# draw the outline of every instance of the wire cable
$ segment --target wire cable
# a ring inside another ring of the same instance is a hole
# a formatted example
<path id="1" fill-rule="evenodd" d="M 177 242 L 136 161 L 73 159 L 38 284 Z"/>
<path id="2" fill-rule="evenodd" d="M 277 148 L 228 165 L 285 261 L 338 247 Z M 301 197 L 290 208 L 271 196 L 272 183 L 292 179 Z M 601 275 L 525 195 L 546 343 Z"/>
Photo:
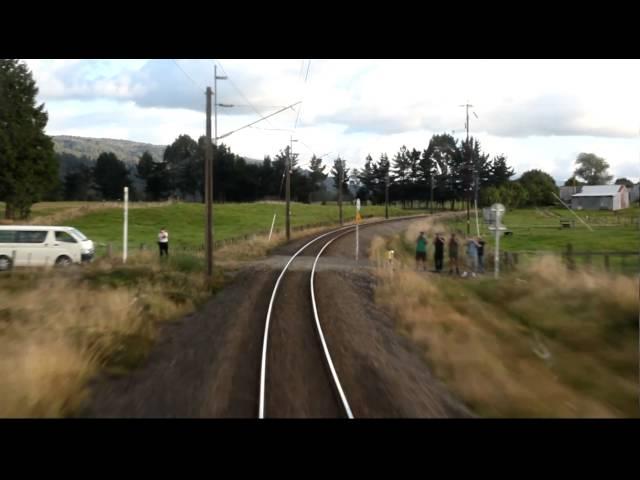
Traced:
<path id="1" fill-rule="evenodd" d="M 172 59 L 172 60 L 175 64 L 188 79 L 196 85 L 199 89 L 206 90 L 204 86 L 202 86 L 191 77 L 180 65 L 177 61 L 176 59 Z"/>

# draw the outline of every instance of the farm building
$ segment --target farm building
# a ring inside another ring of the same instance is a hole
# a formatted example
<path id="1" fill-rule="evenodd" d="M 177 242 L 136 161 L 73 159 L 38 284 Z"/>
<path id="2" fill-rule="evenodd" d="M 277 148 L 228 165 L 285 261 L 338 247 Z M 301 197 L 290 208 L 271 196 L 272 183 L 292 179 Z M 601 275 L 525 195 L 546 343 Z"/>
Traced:
<path id="1" fill-rule="evenodd" d="M 634 203 L 639 201 L 640 199 L 640 183 L 634 185 L 633 186 L 630 190 L 629 197 L 630 195 L 630 203 Z"/>
<path id="2" fill-rule="evenodd" d="M 571 207 L 575 210 L 617 210 L 629 207 L 629 190 L 623 185 L 600 185 L 596 186 L 584 186 L 581 192 L 571 196 Z"/>
<path id="3" fill-rule="evenodd" d="M 582 186 L 560 186 L 559 189 L 559 195 L 562 201 L 567 202 L 571 202 L 572 196 L 578 193 L 582 190 Z"/>

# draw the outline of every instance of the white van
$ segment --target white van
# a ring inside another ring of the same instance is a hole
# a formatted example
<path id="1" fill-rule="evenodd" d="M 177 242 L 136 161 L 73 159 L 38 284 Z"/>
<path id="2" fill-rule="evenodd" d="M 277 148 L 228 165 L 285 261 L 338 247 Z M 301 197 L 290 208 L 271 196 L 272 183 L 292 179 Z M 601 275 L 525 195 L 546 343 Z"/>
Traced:
<path id="1" fill-rule="evenodd" d="M 93 242 L 75 228 L 60 226 L 12 226 L 0 226 L 0 271 L 9 270 L 14 266 L 19 267 L 32 266 L 36 267 L 53 265 L 62 266 L 89 261 L 93 259 L 95 251 Z"/>

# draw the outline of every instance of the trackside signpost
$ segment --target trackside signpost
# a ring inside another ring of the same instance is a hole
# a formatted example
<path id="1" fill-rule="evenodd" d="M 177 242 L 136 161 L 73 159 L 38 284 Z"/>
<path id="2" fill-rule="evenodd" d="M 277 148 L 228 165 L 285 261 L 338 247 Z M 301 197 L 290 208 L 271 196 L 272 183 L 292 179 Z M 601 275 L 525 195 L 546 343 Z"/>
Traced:
<path id="1" fill-rule="evenodd" d="M 491 210 L 493 219 L 492 225 L 489 227 L 489 230 L 495 230 L 496 239 L 495 240 L 494 263 L 494 274 L 495 278 L 498 278 L 499 272 L 499 244 L 500 232 L 506 230 L 506 227 L 501 224 L 501 219 L 507 209 L 502 204 L 496 203 L 491 206 Z"/>
<path id="2" fill-rule="evenodd" d="M 355 220 L 356 226 L 356 237 L 355 254 L 355 258 L 356 262 L 358 261 L 359 253 L 359 224 L 361 220 L 360 210 L 361 206 L 360 198 L 356 198 L 356 216 Z"/>
<path id="3" fill-rule="evenodd" d="M 128 242 L 128 196 L 129 198 L 128 191 L 128 187 L 124 187 L 124 213 L 123 236 L 123 263 L 126 263 L 127 259 L 128 249 L 127 250 Z"/>

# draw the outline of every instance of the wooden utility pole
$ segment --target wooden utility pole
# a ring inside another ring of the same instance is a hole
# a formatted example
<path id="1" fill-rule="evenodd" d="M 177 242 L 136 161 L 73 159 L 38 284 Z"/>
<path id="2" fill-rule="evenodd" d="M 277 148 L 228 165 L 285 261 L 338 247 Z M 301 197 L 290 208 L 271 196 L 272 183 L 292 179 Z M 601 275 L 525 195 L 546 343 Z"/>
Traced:
<path id="1" fill-rule="evenodd" d="M 207 146 L 206 151 L 208 156 L 206 161 L 208 165 L 208 173 L 207 180 L 208 192 L 207 209 L 207 234 L 208 238 L 207 257 L 207 275 L 210 277 L 213 271 L 213 251 L 214 235 L 213 212 L 213 173 L 214 169 L 212 145 L 211 126 L 211 90 L 208 86 L 207 93 Z M 217 73 L 217 65 L 214 65 L 214 79 L 213 100 L 214 122 L 213 145 L 215 145 L 216 157 L 218 152 L 217 145 L 218 136 L 217 121 L 217 112 L 218 100 L 217 81 L 227 79 L 227 76 L 219 76 Z"/>
<path id="2" fill-rule="evenodd" d="M 343 226 L 343 220 L 342 197 L 342 188 L 344 180 L 344 160 L 339 158 L 338 161 L 339 170 L 338 175 L 339 179 L 338 192 L 339 218 L 340 225 Z"/>
<path id="3" fill-rule="evenodd" d="M 212 92 L 211 87 L 207 87 L 206 94 L 206 137 L 205 160 L 205 198 L 206 210 L 205 250 L 207 268 L 206 272 L 209 279 L 212 275 L 213 269 L 212 240 L 212 159 L 211 128 Z"/>
<path id="4" fill-rule="evenodd" d="M 287 156 L 286 175 L 286 232 L 286 236 L 288 242 L 290 239 L 290 179 L 292 159 L 292 148 L 293 140 L 291 136 L 290 141 L 290 148 Z"/>
<path id="5" fill-rule="evenodd" d="M 467 168 L 471 171 L 472 164 L 472 153 L 469 143 L 469 108 L 474 106 L 467 103 L 468 104 L 460 105 L 460 107 L 466 107 L 466 121 L 465 125 L 466 131 L 466 147 L 469 152 L 469 155 L 467 161 L 468 163 Z M 467 189 L 466 201 L 467 205 L 467 235 L 471 234 L 470 233 L 470 213 L 471 191 L 472 187 L 471 184 L 473 181 L 473 173 L 471 172 L 469 174 L 469 183 Z"/>
<path id="6" fill-rule="evenodd" d="M 466 143 L 467 149 L 469 153 L 468 164 L 468 169 L 471 165 L 471 156 L 472 154 L 469 143 L 469 119 L 468 110 L 471 105 L 467 104 L 465 105 L 466 109 Z M 467 235 L 471 234 L 470 233 L 470 203 L 471 187 L 470 184 L 468 188 L 467 199 Z"/>
<path id="7" fill-rule="evenodd" d="M 389 169 L 388 171 L 389 166 L 388 164 L 388 166 L 385 178 L 385 218 L 388 219 L 389 217 L 388 207 L 389 205 Z"/>
<path id="8" fill-rule="evenodd" d="M 433 214 L 433 210 L 434 192 L 434 179 L 433 172 L 431 172 L 430 185 L 431 183 L 430 196 L 430 213 Z"/>

